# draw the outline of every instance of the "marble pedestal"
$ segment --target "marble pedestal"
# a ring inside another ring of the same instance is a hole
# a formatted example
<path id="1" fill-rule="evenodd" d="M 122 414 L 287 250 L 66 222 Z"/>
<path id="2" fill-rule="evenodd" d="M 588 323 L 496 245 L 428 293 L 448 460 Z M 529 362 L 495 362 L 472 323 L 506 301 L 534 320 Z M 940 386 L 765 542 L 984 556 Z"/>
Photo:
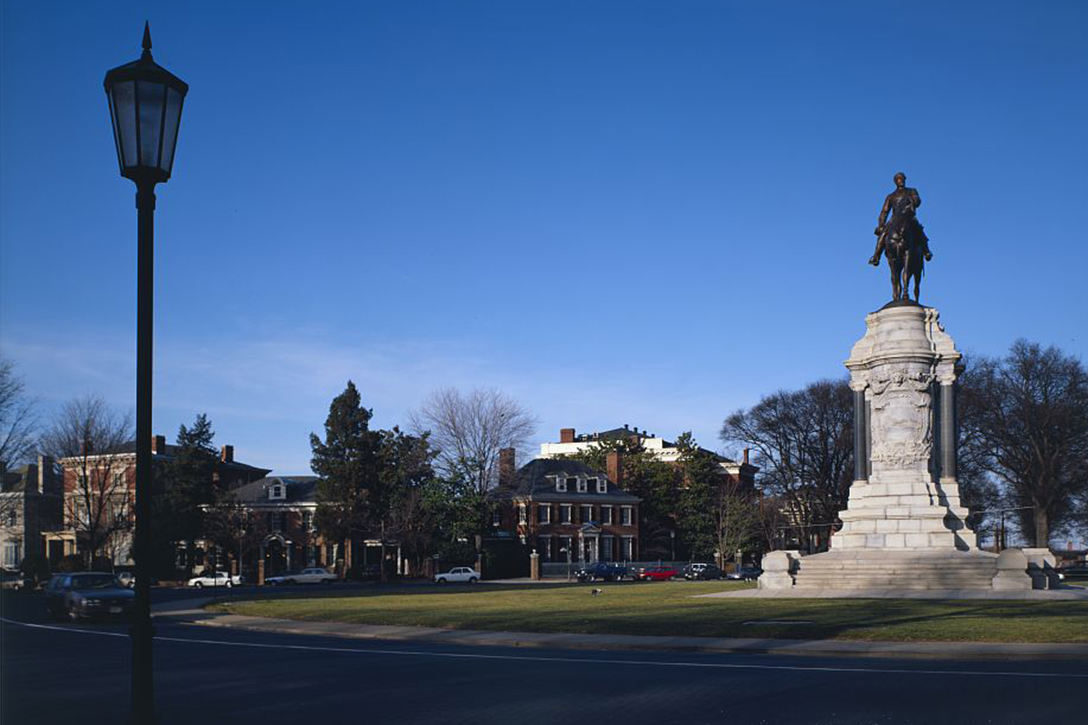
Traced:
<path id="1" fill-rule="evenodd" d="M 997 572 L 997 555 L 977 550 L 977 535 L 966 526 L 968 511 L 962 506 L 956 476 L 955 381 L 962 369 L 962 357 L 938 320 L 938 311 L 907 302 L 895 302 L 866 317 L 867 333 L 856 343 L 845 366 L 850 370 L 855 409 L 855 474 L 846 509 L 839 514 L 844 526 L 832 536 L 830 552 L 797 558 L 792 573 L 795 590 L 858 589 L 990 589 Z M 1030 579 L 1025 575 L 1022 583 L 1030 589 Z"/>

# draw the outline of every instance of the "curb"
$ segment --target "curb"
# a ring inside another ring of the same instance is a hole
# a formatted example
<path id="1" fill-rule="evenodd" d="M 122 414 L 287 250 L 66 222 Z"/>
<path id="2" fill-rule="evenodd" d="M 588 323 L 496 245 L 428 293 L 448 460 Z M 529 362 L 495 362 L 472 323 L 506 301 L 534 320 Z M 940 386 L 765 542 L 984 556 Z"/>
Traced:
<path id="1" fill-rule="evenodd" d="M 202 608 L 214 599 L 173 601 L 171 608 L 160 604 L 155 615 L 195 625 L 282 634 L 462 645 L 583 650 L 627 650 L 713 653 L 944 659 L 1059 659 L 1088 660 L 1088 644 L 1043 643 L 911 642 L 745 638 L 728 638 L 511 632 L 382 625 L 367 625 L 289 620 L 211 613 Z"/>

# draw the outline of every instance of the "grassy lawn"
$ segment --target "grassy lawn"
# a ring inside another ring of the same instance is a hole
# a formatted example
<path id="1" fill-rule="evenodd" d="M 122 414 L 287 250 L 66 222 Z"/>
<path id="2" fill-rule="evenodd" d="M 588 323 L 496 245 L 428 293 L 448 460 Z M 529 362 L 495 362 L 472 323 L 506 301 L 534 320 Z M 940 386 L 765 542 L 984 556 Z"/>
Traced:
<path id="1" fill-rule="evenodd" d="M 691 595 L 749 587 L 742 583 L 693 582 L 602 584 L 602 596 L 592 596 L 588 585 L 542 585 L 410 586 L 354 591 L 348 596 L 326 593 L 215 604 L 219 611 L 255 616 L 301 620 L 510 631 L 742 637 L 911 641 L 1088 642 L 1088 602 L 878 600 L 775 600 L 695 598 Z"/>

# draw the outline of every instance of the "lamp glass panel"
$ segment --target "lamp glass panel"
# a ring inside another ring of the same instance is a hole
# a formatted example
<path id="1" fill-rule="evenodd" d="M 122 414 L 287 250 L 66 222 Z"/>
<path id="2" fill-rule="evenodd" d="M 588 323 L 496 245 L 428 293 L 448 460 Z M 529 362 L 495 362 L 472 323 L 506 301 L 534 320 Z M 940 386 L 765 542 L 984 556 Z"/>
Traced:
<path id="1" fill-rule="evenodd" d="M 112 87 L 113 103 L 113 111 L 115 115 L 115 131 L 121 152 L 121 162 L 123 167 L 137 166 L 136 136 L 135 83 L 131 81 L 114 83 Z"/>
<path id="2" fill-rule="evenodd" d="M 107 95 L 109 106 L 111 122 L 119 164 L 123 170 L 123 158 L 121 148 L 120 135 L 118 131 L 117 120 L 117 114 L 114 106 L 112 93 Z"/>
<path id="3" fill-rule="evenodd" d="M 182 106 L 182 95 L 171 87 L 166 90 L 166 115 L 163 133 L 162 158 L 160 166 L 167 174 L 171 173 Z"/>
<path id="4" fill-rule="evenodd" d="M 140 161 L 142 166 L 149 167 L 159 167 L 159 144 L 162 127 L 162 115 L 164 111 L 164 100 L 165 86 L 159 83 L 154 83 L 138 81 L 140 138 Z"/>

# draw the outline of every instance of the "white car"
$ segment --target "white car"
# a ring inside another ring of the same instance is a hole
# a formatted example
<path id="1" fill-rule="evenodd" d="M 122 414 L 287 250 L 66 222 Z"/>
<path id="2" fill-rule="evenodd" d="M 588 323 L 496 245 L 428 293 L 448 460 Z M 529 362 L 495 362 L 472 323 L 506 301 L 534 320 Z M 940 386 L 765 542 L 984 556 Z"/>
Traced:
<path id="1" fill-rule="evenodd" d="M 281 585 L 304 584 L 331 584 L 339 579 L 335 574 L 321 567 L 310 567 L 297 572 L 266 578 L 265 583 L 272 586 Z"/>
<path id="2" fill-rule="evenodd" d="M 242 577 L 237 575 L 232 576 L 225 572 L 219 572 L 215 573 L 209 573 L 189 579 L 187 583 L 188 586 L 200 589 L 206 587 L 224 587 L 228 588 L 242 584 Z"/>
<path id="3" fill-rule="evenodd" d="M 435 583 L 452 583 L 465 582 L 475 584 L 480 578 L 480 573 L 469 567 L 456 567 L 445 573 L 437 574 L 434 578 Z"/>

